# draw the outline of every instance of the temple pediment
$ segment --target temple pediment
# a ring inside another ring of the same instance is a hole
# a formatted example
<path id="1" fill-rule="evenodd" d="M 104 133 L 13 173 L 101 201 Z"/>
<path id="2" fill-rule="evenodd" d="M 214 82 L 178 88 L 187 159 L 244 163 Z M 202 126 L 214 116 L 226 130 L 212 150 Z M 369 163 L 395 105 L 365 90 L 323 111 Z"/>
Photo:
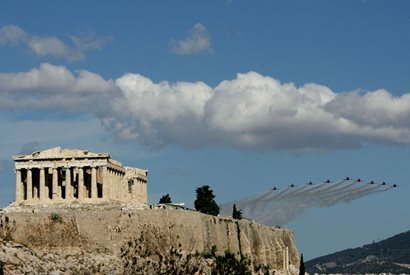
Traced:
<path id="1" fill-rule="evenodd" d="M 13 160 L 18 161 L 30 160 L 51 159 L 60 159 L 85 158 L 89 159 L 96 158 L 110 158 L 110 155 L 106 153 L 97 153 L 89 152 L 88 150 L 72 149 L 57 147 L 56 147 L 42 151 L 37 151 L 27 155 L 19 155 L 13 156 Z"/>

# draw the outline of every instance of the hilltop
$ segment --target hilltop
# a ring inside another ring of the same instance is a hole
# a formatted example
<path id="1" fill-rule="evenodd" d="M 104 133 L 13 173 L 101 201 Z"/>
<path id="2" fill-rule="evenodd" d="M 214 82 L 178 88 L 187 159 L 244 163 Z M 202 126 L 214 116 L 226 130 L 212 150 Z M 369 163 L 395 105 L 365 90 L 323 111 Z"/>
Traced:
<path id="1" fill-rule="evenodd" d="M 150 208 L 145 206 L 130 204 L 108 204 L 106 205 L 77 205 L 18 207 L 9 207 L 0 212 L 0 262 L 4 262 L 4 270 L 13 273 L 37 272 L 42 273 L 56 272 L 63 274 L 107 273 L 112 274 L 193 274 L 210 274 L 218 264 L 222 265 L 229 263 L 238 269 L 245 262 L 255 274 L 262 274 L 269 269 L 271 274 L 292 274 L 296 272 L 299 261 L 298 253 L 294 243 L 293 232 L 286 228 L 273 228 L 245 220 L 234 220 L 228 217 L 217 217 L 183 209 Z M 283 249 L 286 245 L 289 251 L 290 270 L 283 272 Z"/>
<path id="2" fill-rule="evenodd" d="M 305 263 L 307 272 L 311 273 L 348 273 L 352 274 L 375 273 L 410 273 L 410 230 L 396 235 L 390 238 L 361 247 L 345 250 L 324 256 L 311 260 Z"/>

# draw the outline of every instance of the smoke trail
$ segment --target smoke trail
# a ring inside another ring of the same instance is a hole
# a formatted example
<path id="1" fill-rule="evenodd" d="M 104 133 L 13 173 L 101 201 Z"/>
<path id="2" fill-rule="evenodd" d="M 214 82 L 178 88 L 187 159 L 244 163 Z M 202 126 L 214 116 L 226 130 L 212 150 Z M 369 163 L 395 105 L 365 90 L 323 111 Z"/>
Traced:
<path id="1" fill-rule="evenodd" d="M 235 202 L 227 203 L 221 206 L 221 213 L 225 215 L 230 215 L 232 210 L 233 203 L 236 203 L 237 208 L 242 210 L 244 217 L 249 218 L 261 223 L 269 225 L 282 225 L 287 223 L 302 213 L 306 208 L 319 207 L 329 207 L 340 202 L 348 202 L 373 193 L 386 191 L 396 186 L 382 184 L 378 184 L 373 182 L 367 183 L 360 182 L 359 180 L 349 180 L 348 179 L 333 183 L 327 182 L 315 184 L 312 183 L 297 187 L 293 186 L 287 187 L 280 190 L 270 190 L 264 193 L 246 198 Z"/>

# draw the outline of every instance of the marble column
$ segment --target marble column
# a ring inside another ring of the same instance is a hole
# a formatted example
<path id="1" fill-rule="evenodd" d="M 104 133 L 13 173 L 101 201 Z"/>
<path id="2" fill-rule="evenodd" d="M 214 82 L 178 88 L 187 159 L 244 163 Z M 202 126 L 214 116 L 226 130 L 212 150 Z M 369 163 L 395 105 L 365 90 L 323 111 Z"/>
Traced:
<path id="1" fill-rule="evenodd" d="M 285 270 L 289 270 L 289 248 L 287 245 L 286 250 L 286 258 L 287 262 L 286 260 L 286 265 L 287 269 Z"/>
<path id="2" fill-rule="evenodd" d="M 116 190 L 115 179 L 115 175 L 113 170 L 110 170 L 109 175 L 110 173 L 110 179 L 111 193 L 111 197 L 112 199 L 116 199 Z"/>
<path id="3" fill-rule="evenodd" d="M 283 265 L 282 269 L 285 270 L 286 270 L 286 258 L 285 251 L 285 247 L 283 247 L 282 252 L 282 259 Z"/>
<path id="4" fill-rule="evenodd" d="M 126 182 L 123 174 L 121 172 L 120 176 L 122 189 L 122 199 L 127 201 L 129 200 L 128 183 L 129 182 Z"/>
<path id="5" fill-rule="evenodd" d="M 110 194 L 110 199 L 114 199 L 115 195 L 115 189 L 113 177 L 113 171 L 110 169 L 108 169 L 109 180 L 110 190 L 111 191 Z"/>
<path id="6" fill-rule="evenodd" d="M 105 166 L 99 169 L 102 169 L 102 176 L 103 180 L 102 184 L 103 192 L 103 198 L 104 200 L 108 200 L 110 197 L 110 188 L 109 181 L 108 168 Z"/>
<path id="7" fill-rule="evenodd" d="M 27 186 L 27 200 L 31 200 L 33 198 L 32 183 L 32 173 L 31 169 L 27 169 L 27 176 L 26 180 Z"/>
<path id="8" fill-rule="evenodd" d="M 122 179 L 122 173 L 120 172 L 118 172 L 118 186 L 120 189 L 118 193 L 118 198 L 121 200 L 125 199 L 124 198 L 124 181 Z"/>
<path id="9" fill-rule="evenodd" d="M 62 181 L 61 184 L 59 180 L 58 179 L 58 175 L 57 178 L 57 197 L 58 199 L 62 199 Z M 61 173 L 61 169 L 63 168 L 59 167 L 61 168 L 56 168 L 57 172 L 57 175 Z"/>
<path id="10" fill-rule="evenodd" d="M 73 198 L 73 193 L 71 179 L 71 168 L 69 167 L 67 167 L 65 171 L 65 189 L 66 199 L 68 200 L 72 200 Z"/>
<path id="11" fill-rule="evenodd" d="M 81 200 L 84 198 L 84 171 L 82 167 L 78 167 L 78 199 Z"/>
<path id="12" fill-rule="evenodd" d="M 21 171 L 20 169 L 16 169 L 16 203 L 19 203 L 23 201 L 24 199 L 24 191 L 23 184 L 21 180 Z"/>
<path id="13" fill-rule="evenodd" d="M 283 259 L 283 270 L 289 270 L 289 250 L 288 246 L 284 246 L 282 251 Z"/>
<path id="14" fill-rule="evenodd" d="M 59 198 L 58 195 L 59 194 L 58 189 L 58 172 L 57 168 L 53 168 L 52 171 L 52 199 L 54 200 Z"/>
<path id="15" fill-rule="evenodd" d="M 117 199 L 120 200 L 120 194 L 121 188 L 120 184 L 121 184 L 119 180 L 119 173 L 120 172 L 116 171 L 115 181 L 116 181 L 115 183 L 117 188 L 116 191 L 117 189 L 116 196 L 117 194 Z"/>
<path id="16" fill-rule="evenodd" d="M 118 185 L 118 178 L 117 171 L 114 171 L 114 179 L 115 193 L 115 197 L 117 201 L 118 199 L 118 188 L 119 190 Z"/>
<path id="17" fill-rule="evenodd" d="M 45 170 L 44 168 L 40 168 L 39 177 L 39 197 L 41 201 L 44 201 L 46 198 L 46 194 L 45 177 Z"/>
<path id="18" fill-rule="evenodd" d="M 95 167 L 92 167 L 91 170 L 91 198 L 96 198 L 98 197 L 97 190 L 97 172 Z"/>

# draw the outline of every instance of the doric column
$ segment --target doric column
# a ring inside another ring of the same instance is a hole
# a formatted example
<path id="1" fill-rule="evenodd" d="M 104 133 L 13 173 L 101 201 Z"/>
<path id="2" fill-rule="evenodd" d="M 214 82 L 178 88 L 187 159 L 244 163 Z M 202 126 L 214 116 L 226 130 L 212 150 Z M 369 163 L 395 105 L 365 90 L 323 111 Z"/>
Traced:
<path id="1" fill-rule="evenodd" d="M 118 171 L 115 171 L 115 179 L 116 195 L 116 199 L 119 200 L 120 196 L 119 198 L 119 193 L 120 189 L 119 182 Z"/>
<path id="2" fill-rule="evenodd" d="M 97 190 L 97 172 L 95 167 L 92 167 L 91 170 L 91 198 L 96 198 L 98 197 Z"/>
<path id="3" fill-rule="evenodd" d="M 111 199 L 116 199 L 116 192 L 115 177 L 114 170 L 111 169 L 109 172 L 110 178 L 111 194 Z"/>
<path id="4" fill-rule="evenodd" d="M 84 171 L 82 167 L 78 167 L 78 199 L 81 200 L 84 198 Z"/>
<path id="5" fill-rule="evenodd" d="M 117 173 L 117 177 L 118 193 L 118 199 L 121 200 L 122 200 L 122 192 L 123 188 L 122 187 L 121 174 L 118 170 Z"/>
<path id="6" fill-rule="evenodd" d="M 19 169 L 17 169 L 15 170 L 16 174 L 16 203 L 19 203 L 23 201 L 24 199 L 24 192 L 23 185 L 21 179 L 21 170 Z"/>
<path id="7" fill-rule="evenodd" d="M 127 185 L 129 185 L 125 182 L 125 178 L 123 173 L 120 173 L 120 177 L 122 189 L 122 199 L 123 201 L 127 201 L 129 200 L 128 195 L 128 189 Z"/>
<path id="8" fill-rule="evenodd" d="M 73 193 L 71 181 L 71 169 L 69 166 L 65 171 L 65 189 L 66 199 L 68 200 L 72 200 L 73 198 Z"/>
<path id="9" fill-rule="evenodd" d="M 124 175 L 121 172 L 121 177 L 122 189 L 122 199 L 127 201 L 129 200 L 128 193 L 128 189 L 127 185 L 129 184 L 126 184 Z"/>
<path id="10" fill-rule="evenodd" d="M 32 183 L 32 172 L 30 168 L 28 169 L 27 170 L 27 176 L 26 180 L 27 186 L 27 200 L 31 200 L 33 198 Z"/>
<path id="11" fill-rule="evenodd" d="M 289 269 L 289 248 L 287 245 L 286 250 L 286 260 L 287 258 L 286 265 L 288 271 Z"/>
<path id="12" fill-rule="evenodd" d="M 114 199 L 115 197 L 115 189 L 113 177 L 113 171 L 112 169 L 108 169 L 109 182 L 110 188 L 110 199 Z"/>
<path id="13" fill-rule="evenodd" d="M 40 201 L 44 201 L 46 198 L 46 194 L 45 177 L 45 170 L 44 168 L 40 168 L 39 177 L 39 193 Z"/>
<path id="14" fill-rule="evenodd" d="M 59 192 L 58 191 L 58 172 L 57 168 L 53 168 L 52 171 L 52 199 L 54 200 L 59 198 L 61 197 L 58 197 Z"/>
<path id="15" fill-rule="evenodd" d="M 118 181 L 118 172 L 116 171 L 114 171 L 114 176 L 115 192 L 115 199 L 119 200 L 118 199 L 118 188 L 119 190 Z"/>
<path id="16" fill-rule="evenodd" d="M 285 247 L 283 247 L 282 252 L 283 267 L 283 270 L 286 270 L 286 252 Z"/>
<path id="17" fill-rule="evenodd" d="M 104 200 L 108 200 L 110 197 L 110 190 L 109 179 L 108 170 L 106 166 L 99 168 L 102 169 L 102 175 L 103 183 L 102 181 L 103 193 L 103 198 Z"/>
<path id="18" fill-rule="evenodd" d="M 62 183 L 61 181 L 61 186 L 59 181 L 58 179 L 58 175 L 57 177 L 57 197 L 58 199 L 62 199 Z M 60 167 L 61 168 L 56 168 L 57 172 L 57 175 L 62 172 L 61 171 L 62 168 Z M 62 182 L 62 179 L 61 180 Z"/>

